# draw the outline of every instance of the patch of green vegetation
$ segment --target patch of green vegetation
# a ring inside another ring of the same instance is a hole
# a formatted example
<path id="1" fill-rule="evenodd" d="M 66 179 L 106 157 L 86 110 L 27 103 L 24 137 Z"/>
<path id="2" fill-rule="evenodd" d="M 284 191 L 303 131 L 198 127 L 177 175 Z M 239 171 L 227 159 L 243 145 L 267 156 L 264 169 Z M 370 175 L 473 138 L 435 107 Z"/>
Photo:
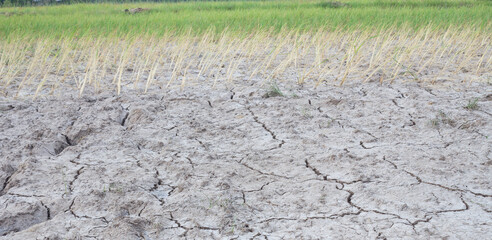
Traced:
<path id="1" fill-rule="evenodd" d="M 190 31 L 200 33 L 210 30 L 221 32 L 226 29 L 243 33 L 258 31 L 270 31 L 295 30 L 301 31 L 366 29 L 371 30 L 408 28 L 421 29 L 430 25 L 438 29 L 446 29 L 453 26 L 466 27 L 480 31 L 492 32 L 492 1 L 438 0 L 409 0 L 405 1 L 371 0 L 309 1 L 290 0 L 286 1 L 249 1 L 149 3 L 113 4 L 109 3 L 97 4 L 81 4 L 35 7 L 9 7 L 0 9 L 0 39 L 19 36 L 28 38 L 47 37 L 57 38 L 61 37 L 104 36 L 115 36 L 120 37 L 146 35 L 159 36 L 171 33 L 186 33 Z M 125 14 L 124 9 L 149 8 L 151 11 L 135 14 Z"/>
<path id="2" fill-rule="evenodd" d="M 469 100 L 468 104 L 465 107 L 466 109 L 471 110 L 477 110 L 479 108 L 478 104 L 478 100 L 480 99 L 476 98 L 475 99 Z"/>
<path id="3" fill-rule="evenodd" d="M 280 89 L 276 81 L 271 81 L 269 90 L 263 96 L 264 98 L 277 97 L 284 97 L 285 95 Z"/>

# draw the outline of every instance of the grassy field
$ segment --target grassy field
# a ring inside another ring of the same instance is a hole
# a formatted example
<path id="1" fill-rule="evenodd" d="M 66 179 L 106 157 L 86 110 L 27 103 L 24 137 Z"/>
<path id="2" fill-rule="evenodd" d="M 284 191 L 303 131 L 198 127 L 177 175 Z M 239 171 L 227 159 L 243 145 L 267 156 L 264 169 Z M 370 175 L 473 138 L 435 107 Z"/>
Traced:
<path id="1" fill-rule="evenodd" d="M 488 80 L 487 72 L 491 72 L 492 1 L 425 0 L 392 1 L 388 0 L 353 0 L 340 2 L 302 1 L 261 1 L 112 4 L 82 4 L 41 7 L 1 8 L 0 23 L 0 94 L 7 96 L 23 96 L 55 94 L 55 90 L 70 88 L 81 93 L 89 86 L 97 91 L 113 89 L 120 93 L 125 87 L 146 91 L 152 86 L 173 87 L 207 83 L 232 83 L 239 80 L 284 81 L 295 81 L 299 84 L 312 83 L 316 86 L 324 82 L 333 81 L 342 84 L 349 79 L 391 81 L 400 78 L 434 82 L 441 79 L 467 81 Z M 124 9 L 137 7 L 149 8 L 147 12 L 126 15 Z M 458 77 L 464 73 L 474 73 L 464 79 Z"/>
<path id="2" fill-rule="evenodd" d="M 341 29 L 355 30 L 366 29 L 376 29 L 394 27 L 407 27 L 418 29 L 431 25 L 440 29 L 452 26 L 464 26 L 487 31 L 491 31 L 492 1 L 432 0 L 408 0 L 404 1 L 386 0 L 354 0 L 344 1 L 341 5 L 330 2 L 314 1 L 273 1 L 251 2 L 245 1 L 223 2 L 208 2 L 120 4 L 81 4 L 45 7 L 5 8 L 0 11 L 11 14 L 9 17 L 0 17 L 0 36 L 4 38 L 12 36 L 48 36 L 53 37 L 81 35 L 97 36 L 102 35 L 135 35 L 147 34 L 160 36 L 172 31 L 185 32 L 191 29 L 196 32 L 202 32 L 211 28 L 220 33 L 226 28 L 232 31 L 246 32 L 272 29 L 279 31 L 284 28 L 306 31 L 322 29 L 328 30 Z M 124 13 L 124 9 L 137 7 L 150 8 L 149 12 L 130 16 Z"/>

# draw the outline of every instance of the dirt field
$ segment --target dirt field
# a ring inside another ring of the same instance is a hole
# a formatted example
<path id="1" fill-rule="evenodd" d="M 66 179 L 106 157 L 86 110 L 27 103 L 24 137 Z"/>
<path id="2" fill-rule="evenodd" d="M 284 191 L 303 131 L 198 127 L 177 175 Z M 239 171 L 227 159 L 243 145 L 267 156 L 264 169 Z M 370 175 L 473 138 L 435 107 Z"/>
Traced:
<path id="1" fill-rule="evenodd" d="M 434 239 L 490 239 L 492 228 L 492 86 L 488 83 L 459 84 L 446 86 L 396 82 L 390 85 L 373 83 L 348 83 L 343 86 L 324 86 L 315 90 L 281 85 L 285 97 L 265 97 L 266 90 L 255 86 L 246 86 L 229 89 L 188 88 L 184 91 L 163 90 L 158 94 L 141 95 L 128 92 L 120 96 L 84 94 L 82 98 L 69 96 L 38 99 L 34 101 L 0 100 L 0 234 L 2 239 L 164 239 L 184 238 L 197 239 Z"/>

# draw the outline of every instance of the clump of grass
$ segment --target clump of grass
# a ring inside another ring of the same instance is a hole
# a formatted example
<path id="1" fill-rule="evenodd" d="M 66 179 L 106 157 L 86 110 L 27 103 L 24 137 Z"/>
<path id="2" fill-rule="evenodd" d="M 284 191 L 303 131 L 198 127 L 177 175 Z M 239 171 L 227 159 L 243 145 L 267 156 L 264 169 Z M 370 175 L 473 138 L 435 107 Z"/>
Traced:
<path id="1" fill-rule="evenodd" d="M 264 98 L 277 97 L 284 97 L 285 95 L 281 90 L 278 85 L 276 81 L 271 81 L 270 84 L 269 90 L 263 96 Z"/>
<path id="2" fill-rule="evenodd" d="M 474 98 L 474 99 L 469 100 L 468 104 L 465 107 L 466 109 L 471 110 L 477 110 L 479 108 L 478 103 L 479 98 L 478 100 L 478 98 Z"/>

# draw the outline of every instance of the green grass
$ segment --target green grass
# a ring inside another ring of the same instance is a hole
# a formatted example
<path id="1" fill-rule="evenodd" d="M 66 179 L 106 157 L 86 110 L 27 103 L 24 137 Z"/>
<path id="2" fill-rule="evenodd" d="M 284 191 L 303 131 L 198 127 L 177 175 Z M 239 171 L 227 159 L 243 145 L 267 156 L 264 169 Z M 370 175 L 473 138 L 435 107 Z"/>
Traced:
<path id="1" fill-rule="evenodd" d="M 471 110 L 475 110 L 479 108 L 478 104 L 478 100 L 480 99 L 476 98 L 475 99 L 469 100 L 468 104 L 464 107 L 467 109 Z"/>
<path id="2" fill-rule="evenodd" d="M 270 84 L 270 88 L 269 89 L 263 96 L 264 98 L 277 97 L 284 97 L 285 95 L 281 90 L 276 81 L 272 81 Z"/>
<path id="3" fill-rule="evenodd" d="M 341 29 L 352 30 L 363 29 L 400 28 L 404 26 L 417 29 L 431 25 L 442 30 L 450 26 L 469 27 L 479 31 L 492 32 L 492 1 L 424 0 L 391 1 L 387 0 L 351 0 L 341 2 L 345 5 L 333 8 L 324 1 L 260 1 L 206 2 L 156 3 L 120 4 L 81 4 L 41 7 L 1 8 L 0 12 L 5 13 L 0 15 L 0 39 L 6 39 L 13 37 L 51 37 L 112 36 L 164 35 L 170 32 L 185 32 L 190 29 L 197 33 L 210 29 L 220 32 L 226 29 L 242 33 L 265 30 L 279 31 L 283 28 L 307 31 L 323 29 L 328 30 Z M 151 8 L 150 12 L 133 15 L 124 14 L 123 9 L 136 7 Z"/>

